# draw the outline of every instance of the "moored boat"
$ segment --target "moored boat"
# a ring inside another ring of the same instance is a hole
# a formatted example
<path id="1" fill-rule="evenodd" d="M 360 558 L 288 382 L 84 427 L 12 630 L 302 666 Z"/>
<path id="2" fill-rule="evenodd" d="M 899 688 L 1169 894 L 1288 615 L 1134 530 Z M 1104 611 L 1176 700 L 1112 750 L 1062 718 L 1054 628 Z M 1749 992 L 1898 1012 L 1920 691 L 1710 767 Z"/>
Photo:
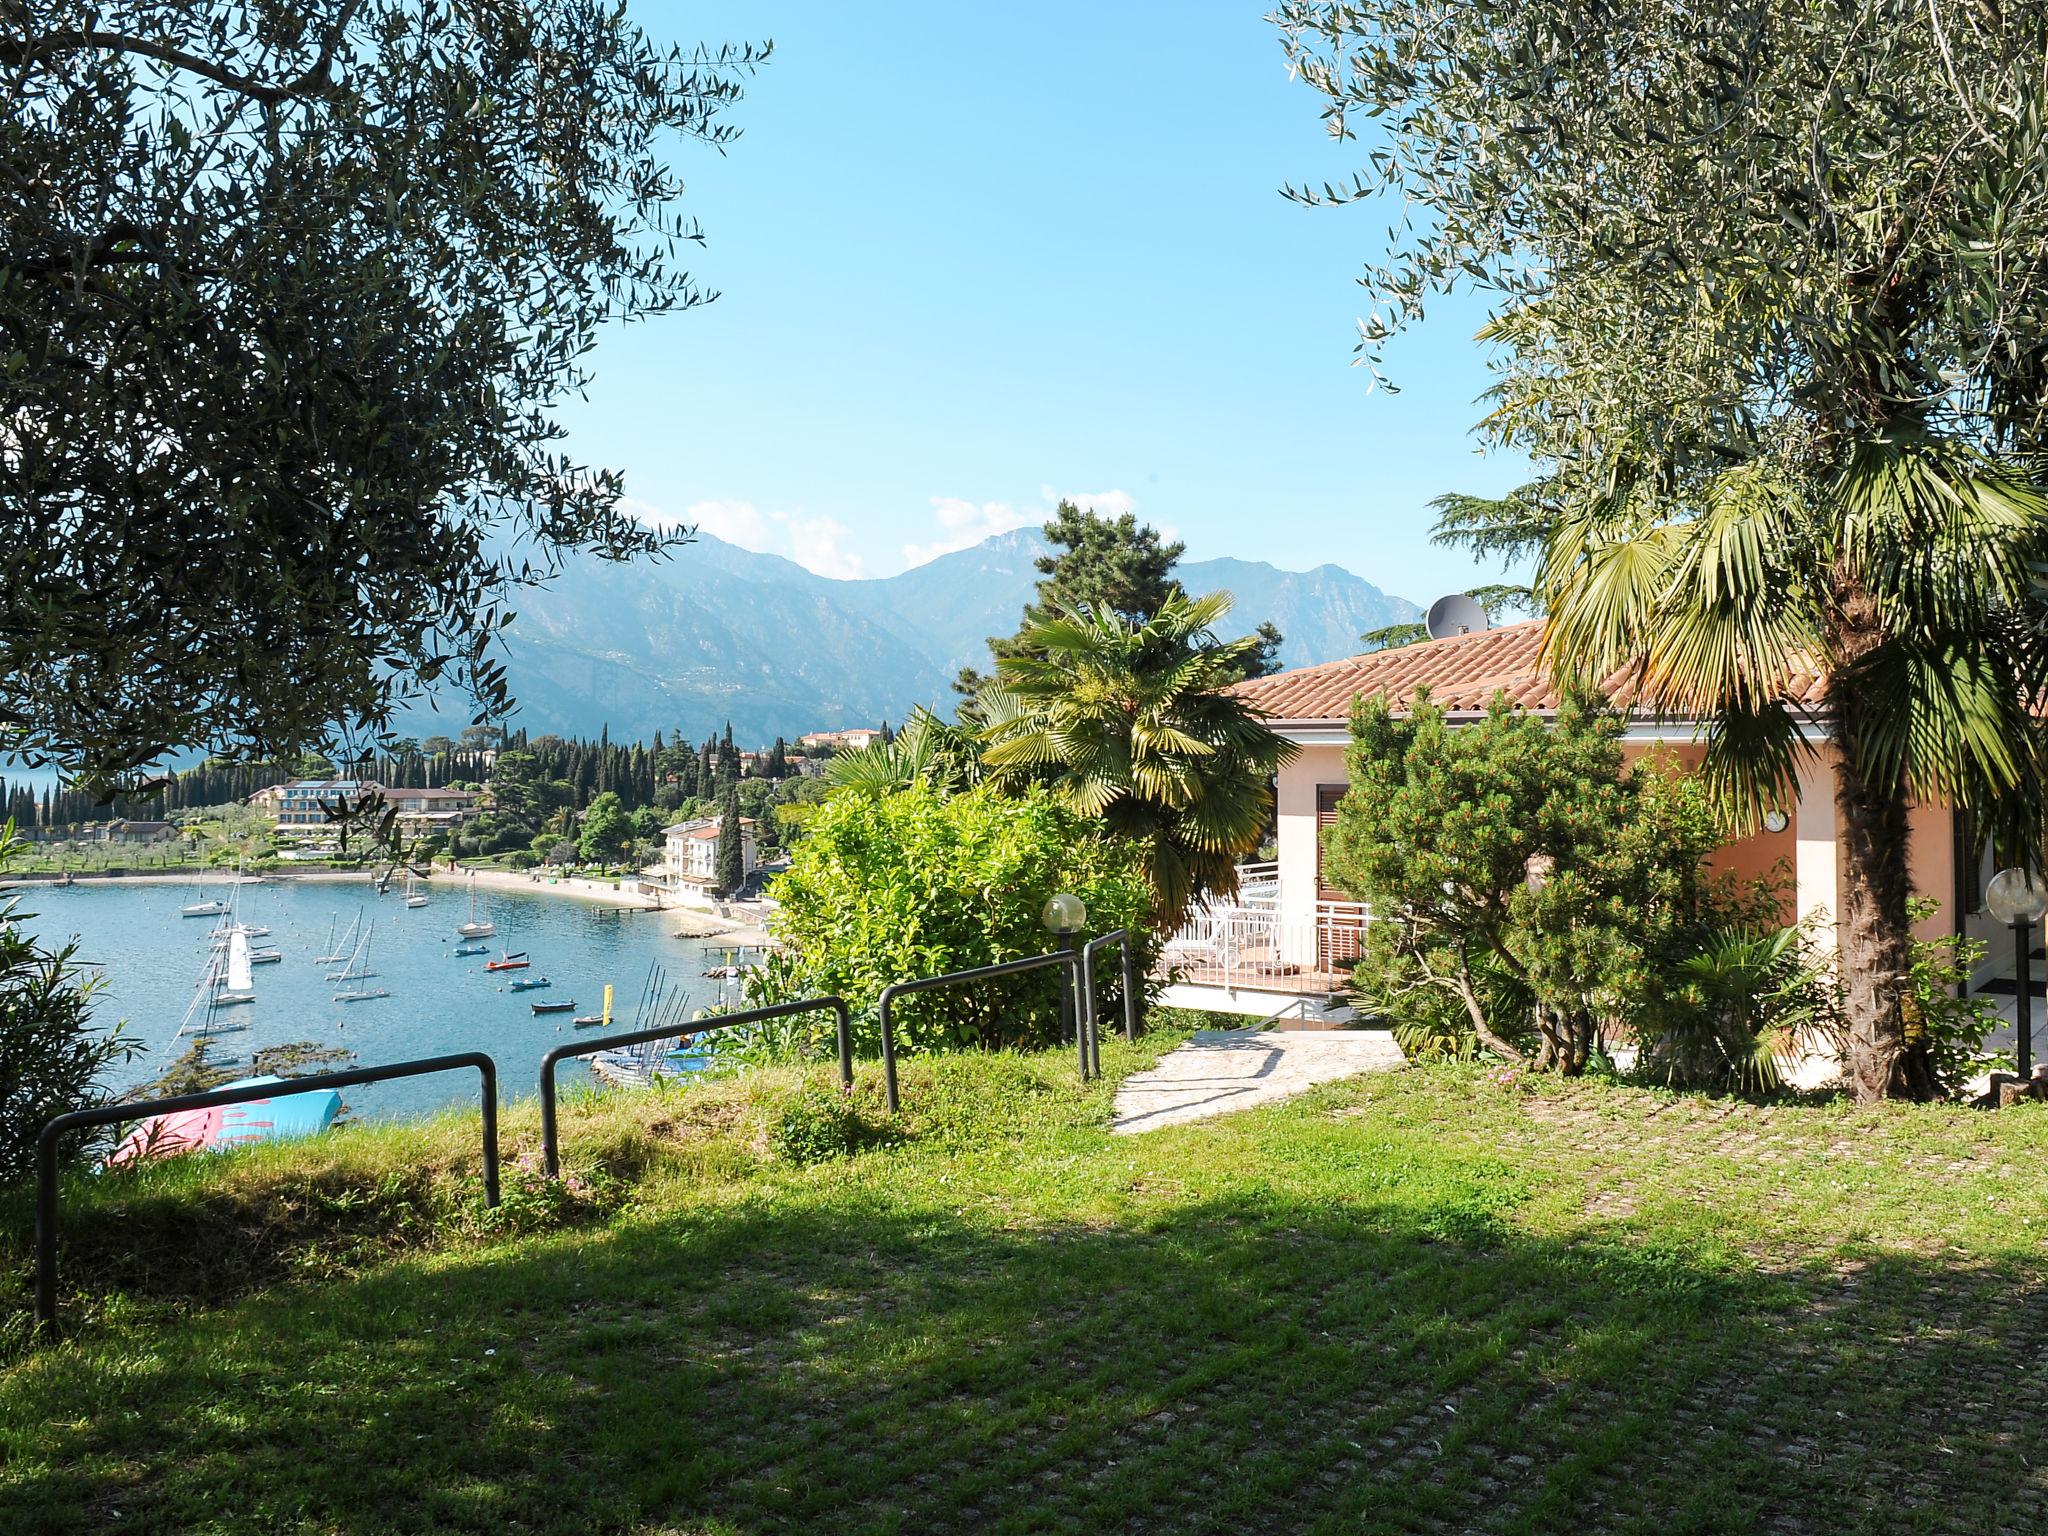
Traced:
<path id="1" fill-rule="evenodd" d="M 552 985 L 548 977 L 542 975 L 535 977 L 524 977 L 515 979 L 509 983 L 509 990 L 516 992 L 548 988 Z"/>
<path id="2" fill-rule="evenodd" d="M 531 1011 L 536 1015 L 569 1012 L 577 1006 L 573 999 L 559 1001 L 537 1001 L 530 1004 Z"/>
<path id="3" fill-rule="evenodd" d="M 508 971 L 528 968 L 531 963 L 525 956 L 525 952 L 502 955 L 499 959 L 488 961 L 483 969 L 488 972 Z"/>
<path id="4" fill-rule="evenodd" d="M 475 878 L 472 873 L 469 892 L 470 918 L 456 927 L 455 931 L 458 936 L 467 939 L 488 937 L 496 933 L 495 924 L 488 917 L 487 913 L 479 910 Z"/>

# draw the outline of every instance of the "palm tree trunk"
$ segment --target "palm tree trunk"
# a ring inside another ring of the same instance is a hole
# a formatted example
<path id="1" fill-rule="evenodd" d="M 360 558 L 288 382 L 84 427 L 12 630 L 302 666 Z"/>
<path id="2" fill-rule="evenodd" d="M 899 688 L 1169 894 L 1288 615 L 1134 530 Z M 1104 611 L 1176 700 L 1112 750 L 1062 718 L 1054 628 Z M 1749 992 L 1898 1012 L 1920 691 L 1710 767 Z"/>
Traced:
<path id="1" fill-rule="evenodd" d="M 1908 1041 L 1904 1001 L 1911 965 L 1908 803 L 1903 791 L 1872 785 L 1856 759 L 1856 705 L 1843 698 L 1836 708 L 1841 750 L 1835 768 L 1843 899 L 1839 928 L 1838 962 L 1846 1029 L 1844 1074 L 1853 1098 L 1865 1104 L 1888 1096 L 1928 1100 L 1939 1093 L 1924 1046 Z"/>

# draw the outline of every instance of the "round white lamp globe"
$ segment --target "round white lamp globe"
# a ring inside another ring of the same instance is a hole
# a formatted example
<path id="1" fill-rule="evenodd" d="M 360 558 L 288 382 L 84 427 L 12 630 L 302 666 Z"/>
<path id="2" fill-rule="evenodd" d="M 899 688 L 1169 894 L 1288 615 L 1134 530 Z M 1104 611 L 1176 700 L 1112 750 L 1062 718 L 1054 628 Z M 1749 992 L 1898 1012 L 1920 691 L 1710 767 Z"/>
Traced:
<path id="1" fill-rule="evenodd" d="M 2037 922 L 2048 912 L 2048 885 L 2029 871 L 2015 867 L 1998 871 L 1986 887 L 1985 906 L 1998 922 L 2009 925 Z"/>
<path id="2" fill-rule="evenodd" d="M 1041 921 L 1048 930 L 1056 934 L 1066 934 L 1080 931 L 1087 921 L 1087 910 L 1081 898 L 1069 893 L 1060 893 L 1048 898 L 1041 911 Z"/>

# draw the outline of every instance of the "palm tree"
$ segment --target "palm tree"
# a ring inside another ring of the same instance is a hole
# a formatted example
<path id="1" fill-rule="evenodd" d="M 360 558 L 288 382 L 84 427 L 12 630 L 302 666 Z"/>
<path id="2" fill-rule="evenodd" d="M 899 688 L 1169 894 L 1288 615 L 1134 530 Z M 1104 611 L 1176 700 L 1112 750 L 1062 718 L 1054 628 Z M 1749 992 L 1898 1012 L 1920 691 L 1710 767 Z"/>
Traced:
<path id="1" fill-rule="evenodd" d="M 1155 927 L 1164 932 L 1177 928 L 1196 900 L 1236 893 L 1236 860 L 1255 849 L 1270 822 L 1273 774 L 1297 750 L 1270 730 L 1230 686 L 1248 676 L 1262 645 L 1257 635 L 1220 642 L 1212 628 L 1234 605 L 1230 593 L 1218 592 L 1196 600 L 1174 593 L 1151 615 L 1128 615 L 1104 609 L 1059 610 L 1017 635 L 1017 653 L 1000 660 L 996 686 L 980 697 L 985 764 L 997 783 L 1044 782 L 1082 812 L 1101 818 L 1110 832 L 1145 844 Z"/>
<path id="2" fill-rule="evenodd" d="M 828 762 L 824 776 L 833 789 L 877 795 L 891 793 L 922 781 L 948 793 L 970 788 L 982 778 L 979 744 L 975 736 L 976 719 L 971 701 L 960 709 L 961 724 L 946 723 L 922 705 L 914 708 L 904 727 L 887 740 L 878 740 L 861 749 L 841 751 Z"/>
<path id="3" fill-rule="evenodd" d="M 1550 606 L 1547 654 L 1559 671 L 1600 676 L 1630 666 L 1665 713 L 1706 724 L 1708 771 L 1742 824 L 1790 798 L 1799 757 L 1810 750 L 1792 699 L 1801 676 L 1823 679 L 1822 719 L 1832 739 L 1843 893 L 1838 958 L 1846 1020 L 1845 1069 L 1858 1099 L 1938 1092 L 1926 1048 L 1909 1040 L 1904 999 L 1910 968 L 1908 808 L 1914 798 L 1945 802 L 1980 825 L 2024 830 L 2029 858 L 2038 857 L 2042 771 L 2034 704 L 2048 694 L 2048 651 L 2034 574 L 2048 555 L 2048 497 L 2008 469 L 1923 419 L 1903 415 L 1837 448 L 1823 472 L 1766 453 L 1680 479 L 1669 474 L 1613 475 L 1605 492 L 1560 512 L 1544 543 L 1537 587 Z"/>

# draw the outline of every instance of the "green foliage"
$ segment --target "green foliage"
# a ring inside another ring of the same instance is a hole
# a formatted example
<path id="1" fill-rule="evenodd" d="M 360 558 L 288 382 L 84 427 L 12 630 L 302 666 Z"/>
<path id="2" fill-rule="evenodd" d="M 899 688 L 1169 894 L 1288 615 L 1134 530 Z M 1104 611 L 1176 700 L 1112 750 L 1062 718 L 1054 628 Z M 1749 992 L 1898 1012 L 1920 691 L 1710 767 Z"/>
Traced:
<path id="1" fill-rule="evenodd" d="M 1642 1076 L 1674 1086 L 1766 1091 L 1782 1086 L 1784 1070 L 1808 1050 L 1830 1051 L 1839 1045 L 1838 1009 L 1827 956 L 1817 953 L 1804 927 L 1771 928 L 1731 922 L 1699 931 L 1696 950 L 1678 957 L 1676 979 L 1663 1008 L 1638 1015 L 1635 1027 L 1640 1049 L 1637 1070 Z"/>
<path id="2" fill-rule="evenodd" d="M 1047 784 L 1068 804 L 1141 850 L 1152 891 L 1151 911 L 1161 932 L 1178 927 L 1191 905 L 1205 897 L 1235 894 L 1237 860 L 1256 849 L 1273 815 L 1272 776 L 1297 750 L 1269 728 L 1229 686 L 1245 677 L 1261 649 L 1257 636 L 1220 642 L 1212 628 L 1231 608 L 1230 594 L 1218 592 L 1193 601 L 1176 594 L 1143 620 L 1105 609 L 1066 613 L 1022 631 L 1020 651 L 1000 664 L 1000 687 L 979 697 L 985 763 L 998 787 Z"/>
<path id="3" fill-rule="evenodd" d="M 34 1166 L 37 1141 L 44 1123 L 57 1115 L 107 1102 L 110 1096 L 98 1084 L 106 1068 L 135 1054 L 141 1048 L 120 1029 L 100 1030 L 91 1018 L 98 977 L 80 977 L 74 943 L 49 951 L 20 926 L 31 914 L 19 910 L 19 897 L 0 898 L 0 1183 L 27 1175 Z M 0 868 L 23 848 L 11 822 L 0 825 Z M 76 1135 L 63 1151 L 77 1157 L 95 1138 Z"/>
<path id="4" fill-rule="evenodd" d="M 890 793 L 922 781 L 950 794 L 979 784 L 984 776 L 981 747 L 973 728 L 980 718 L 975 700 L 962 706 L 959 723 L 946 723 L 924 706 L 915 707 L 903 729 L 888 739 L 838 753 L 827 766 L 825 782 L 835 789 L 849 789 L 864 793 Z"/>
<path id="5" fill-rule="evenodd" d="M 0 165 L 19 169 L 0 211 L 0 331 L 7 341 L 7 454 L 0 461 L 0 534 L 10 578 L 0 589 L 0 746 L 109 782 L 190 743 L 250 753 L 325 744 L 336 726 L 387 728 L 394 708 L 433 682 L 457 685 L 495 714 L 511 702 L 488 643 L 512 617 L 506 598 L 575 547 L 622 559 L 673 543 L 620 510 L 621 479 L 561 454 L 555 407 L 587 383 L 590 346 L 609 323 L 690 308 L 710 298 L 673 259 L 698 232 L 679 211 L 678 141 L 724 147 L 735 131 L 721 119 L 764 50 L 693 51 L 656 46 L 616 7 L 538 0 L 474 7 L 441 0 L 321 0 L 298 6 L 23 0 L 10 6 L 0 56 Z M 541 568 L 507 552 L 531 543 Z"/>
<path id="6" fill-rule="evenodd" d="M 578 847 L 585 862 L 600 865 L 612 863 L 622 856 L 630 845 L 634 830 L 632 821 L 623 809 L 618 794 L 609 791 L 595 797 L 583 813 Z"/>
<path id="7" fill-rule="evenodd" d="M 1933 940 L 1915 938 L 1911 947 L 1911 967 L 1906 996 L 1905 1024 L 1908 1043 L 1925 1054 L 1941 1094 L 1954 1097 L 1991 1064 L 1983 1043 L 2000 1023 L 1991 998 L 1968 991 L 1972 974 L 1985 949 L 1980 942 L 1949 933 Z M 1925 898 L 1913 901 L 1908 912 L 1913 923 L 1921 923 L 1938 911 L 1938 904 Z"/>
<path id="8" fill-rule="evenodd" d="M 2048 80 L 2038 67 L 2048 4 L 2029 0 L 1956 14 L 1883 0 L 1709 8 L 1652 0 L 1626 16 L 1556 0 L 1443 7 L 1434 0 L 1289 0 L 1278 17 L 1298 75 L 1327 100 L 1332 126 L 1373 118 L 1378 147 L 1350 186 L 1302 196 L 1313 203 L 1384 195 L 1410 209 L 1365 278 L 1379 309 L 1360 343 L 1370 356 L 1435 293 L 1474 287 L 1495 306 L 1486 335 L 1501 348 L 1485 434 L 1536 462 L 1536 481 L 1497 503 L 1460 497 L 1445 506 L 1445 535 L 1484 551 L 1534 554 L 1553 663 L 1597 679 L 1626 666 L 1669 713 L 1705 723 L 1711 780 L 1745 822 L 1790 798 L 1805 745 L 1805 679 L 1821 677 L 1844 818 L 1841 969 L 1849 1078 L 1860 1098 L 1939 1093 L 1938 1072 L 1909 1031 L 1908 806 L 1914 799 L 1955 805 L 2035 862 L 2048 794 L 2039 701 L 2048 669 L 2038 578 L 2048 553 L 2048 499 L 2038 477 L 2048 422 Z"/>
<path id="9" fill-rule="evenodd" d="M 1720 842 L 1720 828 L 1696 782 L 1645 763 L 1625 772 L 1618 716 L 1583 696 L 1570 697 L 1553 722 L 1516 710 L 1498 696 L 1483 719 L 1458 729 L 1419 691 L 1406 718 L 1377 696 L 1355 707 L 1347 761 L 1350 786 L 1326 841 L 1326 877 L 1372 909 L 1353 987 L 1365 1003 L 1425 1039 L 1471 1036 L 1498 1054 L 1519 1059 L 1533 1039 L 1537 1065 L 1583 1072 L 1605 1027 L 1633 1027 L 1667 1007 L 1678 984 L 1673 968 L 1719 907 L 1701 862 Z"/>
<path id="10" fill-rule="evenodd" d="M 1045 898 L 1065 889 L 1087 902 L 1091 932 L 1146 925 L 1149 895 L 1139 851 L 1132 843 L 1103 835 L 1100 824 L 1035 786 L 1011 797 L 985 787 L 949 798 L 922 784 L 891 795 L 837 794 L 819 810 L 772 893 L 781 904 L 773 927 L 792 968 L 767 990 L 749 991 L 753 1004 L 826 993 L 842 995 L 856 1012 L 858 1038 L 865 1049 L 877 1043 L 871 1010 L 890 983 L 1047 952 L 1053 945 L 1038 916 Z M 1052 1042 L 1058 1038 L 1057 990 L 1051 972 L 908 996 L 897 1013 L 898 1047 L 1003 1046 Z"/>
<path id="11" fill-rule="evenodd" d="M 716 856 L 716 877 L 719 890 L 727 894 L 737 893 L 745 886 L 746 874 L 744 829 L 740 812 L 737 781 L 728 779 L 724 795 Z"/>
<path id="12" fill-rule="evenodd" d="M 786 1102 L 772 1120 L 768 1135 L 771 1150 L 782 1160 L 800 1166 L 809 1166 L 853 1155 L 865 1147 L 888 1139 L 888 1129 L 871 1123 L 848 1094 L 813 1078 L 807 1078 L 794 1096 Z"/>

